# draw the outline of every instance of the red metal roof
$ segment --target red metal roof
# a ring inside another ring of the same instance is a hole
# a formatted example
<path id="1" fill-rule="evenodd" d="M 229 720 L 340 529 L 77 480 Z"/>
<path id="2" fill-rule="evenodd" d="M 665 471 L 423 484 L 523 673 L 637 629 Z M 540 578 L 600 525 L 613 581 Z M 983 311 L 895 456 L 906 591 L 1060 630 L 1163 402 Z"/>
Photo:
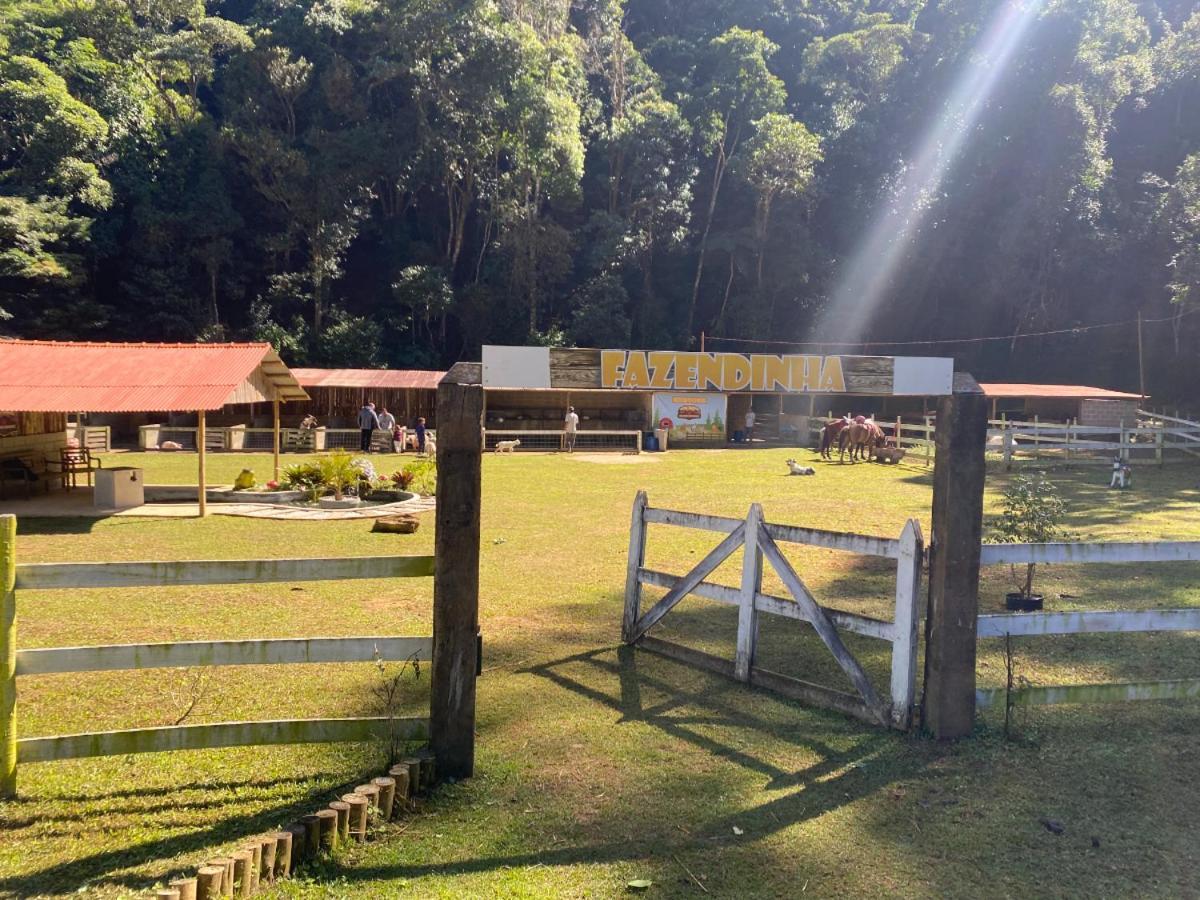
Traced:
<path id="1" fill-rule="evenodd" d="M 981 383 L 980 385 L 986 396 L 996 398 L 1044 398 L 1089 399 L 1129 399 L 1140 400 L 1142 395 L 1082 385 L 1007 383 Z"/>
<path id="2" fill-rule="evenodd" d="M 236 390 L 261 368 L 263 377 L 277 388 L 281 400 L 304 399 L 308 397 L 268 343 L 215 344 L 88 343 L 8 340 L 0 342 L 0 409 L 29 412 L 108 412 L 217 410 L 227 403 Z"/>
<path id="3" fill-rule="evenodd" d="M 300 384 L 307 388 L 340 388 L 395 389 L 411 388 L 435 390 L 446 372 L 423 370 L 358 369 L 338 369 L 294 368 L 292 372 Z"/>

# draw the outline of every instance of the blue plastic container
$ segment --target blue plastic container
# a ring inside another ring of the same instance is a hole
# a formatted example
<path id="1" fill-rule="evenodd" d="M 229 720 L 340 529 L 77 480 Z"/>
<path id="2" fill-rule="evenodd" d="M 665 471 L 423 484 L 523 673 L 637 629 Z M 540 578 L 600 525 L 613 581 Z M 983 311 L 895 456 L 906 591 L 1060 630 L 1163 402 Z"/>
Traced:
<path id="1" fill-rule="evenodd" d="M 648 433 L 643 436 L 643 451 L 654 452 L 659 451 L 659 446 L 657 438 L 653 433 Z"/>

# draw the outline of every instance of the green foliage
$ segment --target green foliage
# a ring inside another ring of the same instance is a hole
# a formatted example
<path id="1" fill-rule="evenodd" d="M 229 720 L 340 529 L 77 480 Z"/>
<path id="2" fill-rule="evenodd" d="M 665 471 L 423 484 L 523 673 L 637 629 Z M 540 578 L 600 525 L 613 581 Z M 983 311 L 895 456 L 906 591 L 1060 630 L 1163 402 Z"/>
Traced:
<path id="1" fill-rule="evenodd" d="M 1015 475 L 1003 495 L 1001 515 L 992 522 L 992 540 L 997 543 L 1048 543 L 1068 537 L 1062 525 L 1066 512 L 1066 504 L 1057 487 L 1043 472 L 1030 475 Z M 1030 596 L 1035 564 L 1028 564 L 1024 583 L 1019 585 L 1024 595 Z"/>
<path id="2" fill-rule="evenodd" d="M 342 500 L 346 491 L 357 486 L 362 478 L 362 470 L 356 466 L 354 458 L 348 453 L 344 451 L 335 451 L 329 455 L 321 457 L 316 461 L 324 486 L 332 491 L 336 500 Z"/>
<path id="3" fill-rule="evenodd" d="M 286 467 L 282 474 L 281 481 L 284 487 L 294 490 L 301 490 L 307 493 L 310 500 L 314 502 L 324 493 L 326 488 L 325 475 L 319 460 L 309 460 Z"/>
<path id="4" fill-rule="evenodd" d="M 408 485 L 405 489 L 426 496 L 436 496 L 437 484 L 437 467 L 435 458 L 431 456 L 417 459 L 404 465 L 401 470 L 404 476 L 408 478 Z"/>

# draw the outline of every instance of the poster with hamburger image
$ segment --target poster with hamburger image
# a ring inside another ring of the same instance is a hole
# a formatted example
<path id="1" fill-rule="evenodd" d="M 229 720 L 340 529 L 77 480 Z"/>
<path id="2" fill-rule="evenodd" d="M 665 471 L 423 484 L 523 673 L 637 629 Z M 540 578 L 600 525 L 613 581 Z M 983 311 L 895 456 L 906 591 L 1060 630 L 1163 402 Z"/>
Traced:
<path id="1" fill-rule="evenodd" d="M 681 394 L 680 393 L 654 393 L 653 404 L 655 428 L 667 429 L 670 438 L 675 440 L 690 439 L 724 440 L 726 427 L 726 396 L 722 394 Z"/>

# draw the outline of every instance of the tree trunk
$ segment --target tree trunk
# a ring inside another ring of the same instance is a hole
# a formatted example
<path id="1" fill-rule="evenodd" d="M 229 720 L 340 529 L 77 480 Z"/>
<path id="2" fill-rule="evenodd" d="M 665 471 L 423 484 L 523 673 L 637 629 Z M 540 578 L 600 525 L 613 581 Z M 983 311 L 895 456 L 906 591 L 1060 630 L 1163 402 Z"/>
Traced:
<path id="1" fill-rule="evenodd" d="M 1032 586 L 1035 568 L 1035 564 L 1031 563 L 1027 565 L 1027 569 L 1024 591 L 1024 596 L 1027 598 L 1032 595 Z"/>

